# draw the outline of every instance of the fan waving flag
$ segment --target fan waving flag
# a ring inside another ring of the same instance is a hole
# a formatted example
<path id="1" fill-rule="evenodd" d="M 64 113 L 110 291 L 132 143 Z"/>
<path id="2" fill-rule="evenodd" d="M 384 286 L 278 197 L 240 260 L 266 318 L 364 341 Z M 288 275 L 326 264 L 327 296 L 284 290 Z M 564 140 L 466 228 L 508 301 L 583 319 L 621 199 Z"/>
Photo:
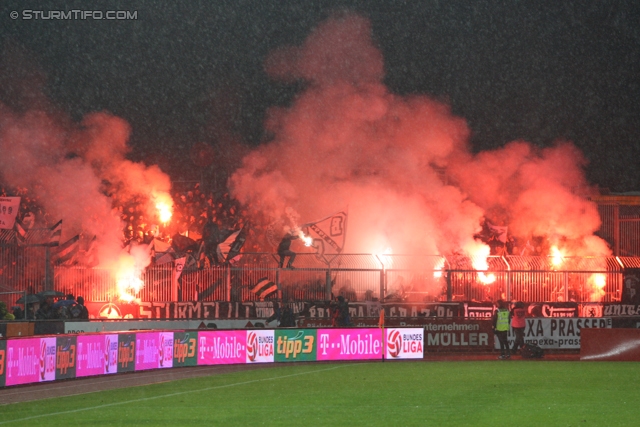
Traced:
<path id="1" fill-rule="evenodd" d="M 233 261 L 238 255 L 246 240 L 247 226 L 246 224 L 241 230 L 237 230 L 231 233 L 222 243 L 218 244 L 216 252 L 217 252 L 218 260 L 222 263 Z"/>
<path id="2" fill-rule="evenodd" d="M 276 292 L 277 290 L 277 285 L 272 281 L 271 281 L 266 277 L 259 279 L 258 283 L 251 289 L 251 292 L 262 301 L 268 296 Z"/>
<path id="3" fill-rule="evenodd" d="M 318 255 L 331 254 L 337 254 L 342 252 L 344 248 L 346 235 L 346 230 L 348 214 L 347 210 L 343 210 L 335 213 L 316 222 L 305 224 L 301 227 L 305 230 L 305 234 L 313 238 L 312 246 L 315 247 Z"/>

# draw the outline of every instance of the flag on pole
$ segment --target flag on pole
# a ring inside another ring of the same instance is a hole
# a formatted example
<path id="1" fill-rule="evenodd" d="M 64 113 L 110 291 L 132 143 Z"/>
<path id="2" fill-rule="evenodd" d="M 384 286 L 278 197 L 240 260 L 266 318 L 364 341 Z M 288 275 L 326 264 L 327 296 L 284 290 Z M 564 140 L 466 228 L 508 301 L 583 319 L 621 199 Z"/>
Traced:
<path id="1" fill-rule="evenodd" d="M 48 246 L 59 246 L 62 232 L 62 220 L 61 220 L 53 226 L 50 230 L 50 233 Z"/>
<path id="2" fill-rule="evenodd" d="M 382 307 L 380 308 L 379 321 L 379 326 L 380 328 L 384 328 L 385 322 L 385 316 L 384 307 Z"/>
<path id="3" fill-rule="evenodd" d="M 274 282 L 269 280 L 266 276 L 263 278 L 259 279 L 257 284 L 251 289 L 251 292 L 262 301 L 268 296 L 272 294 L 277 291 L 277 286 Z"/>
<path id="4" fill-rule="evenodd" d="M 22 223 L 19 218 L 15 217 L 14 227 L 16 242 L 19 244 L 17 245 L 21 245 L 25 244 L 26 240 L 27 231 L 23 224 Z"/>
<path id="5" fill-rule="evenodd" d="M 79 242 L 80 236 L 76 235 L 61 245 L 59 245 L 57 250 L 52 256 L 52 262 L 56 265 L 68 265 L 72 263 L 74 258 L 79 250 Z"/>
<path id="6" fill-rule="evenodd" d="M 187 256 L 176 259 L 175 258 L 174 264 L 175 262 L 175 274 L 174 279 L 177 283 L 181 275 L 184 268 L 184 266 L 186 262 L 186 257 Z"/>
<path id="7" fill-rule="evenodd" d="M 316 222 L 305 224 L 301 227 L 304 229 L 305 234 L 313 238 L 312 246 L 315 247 L 318 255 L 331 254 L 338 254 L 343 251 L 345 243 L 347 222 L 349 212 L 345 209 L 328 216 Z"/>
<path id="8" fill-rule="evenodd" d="M 503 243 L 506 243 L 508 238 L 508 227 L 502 226 L 496 226 L 488 222 L 487 223 L 487 227 L 491 234 L 498 240 Z"/>
<path id="9" fill-rule="evenodd" d="M 231 262 L 239 253 L 246 240 L 247 227 L 246 223 L 242 229 L 234 231 L 222 242 L 218 245 L 216 250 L 218 259 L 220 263 Z"/>

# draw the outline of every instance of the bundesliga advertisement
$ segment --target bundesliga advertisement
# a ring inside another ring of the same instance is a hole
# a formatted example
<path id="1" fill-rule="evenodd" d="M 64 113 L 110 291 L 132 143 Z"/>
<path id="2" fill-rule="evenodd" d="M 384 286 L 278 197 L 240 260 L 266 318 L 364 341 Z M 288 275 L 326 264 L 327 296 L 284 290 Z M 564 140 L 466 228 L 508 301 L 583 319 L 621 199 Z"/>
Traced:
<path id="1" fill-rule="evenodd" d="M 274 348 L 275 336 L 273 330 L 250 330 L 246 332 L 246 363 L 270 363 L 274 362 Z"/>
<path id="2" fill-rule="evenodd" d="M 422 359 L 424 356 L 424 328 L 390 328 L 386 330 L 386 357 L 388 360 L 401 359 Z"/>

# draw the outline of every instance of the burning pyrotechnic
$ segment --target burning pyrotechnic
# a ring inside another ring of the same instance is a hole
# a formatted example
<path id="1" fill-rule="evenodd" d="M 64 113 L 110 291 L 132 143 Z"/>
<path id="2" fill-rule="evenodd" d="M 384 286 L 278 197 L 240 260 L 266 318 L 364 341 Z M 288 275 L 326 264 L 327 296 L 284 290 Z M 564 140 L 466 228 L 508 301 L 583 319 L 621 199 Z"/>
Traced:
<path id="1" fill-rule="evenodd" d="M 496 281 L 495 275 L 486 273 L 489 247 L 484 255 L 466 249 L 489 214 L 501 219 L 501 226 L 515 239 L 523 242 L 533 237 L 558 236 L 572 249 L 572 255 L 608 255 L 606 244 L 593 234 L 601 224 L 595 204 L 573 192 L 575 188 L 589 189 L 583 170 L 585 159 L 572 143 L 564 141 L 543 149 L 523 141 L 514 141 L 497 150 L 474 153 L 469 144 L 470 131 L 465 120 L 452 114 L 449 106 L 423 95 L 401 96 L 390 92 L 384 85 L 384 63 L 381 53 L 372 40 L 370 21 L 357 15 L 339 14 L 320 24 L 301 45 L 281 47 L 268 56 L 265 67 L 272 78 L 287 82 L 304 81 L 308 83 L 289 106 L 269 109 L 265 123 L 273 139 L 250 153 L 230 179 L 231 192 L 253 214 L 280 218 L 287 206 L 296 206 L 302 217 L 315 218 L 318 212 L 338 210 L 348 204 L 351 218 L 346 251 L 353 253 L 377 253 L 389 244 L 396 252 L 427 255 L 464 253 L 474 257 L 478 276 L 484 284 Z M 377 235 L 384 235 L 384 245 L 378 245 Z"/>
<path id="2" fill-rule="evenodd" d="M 116 282 L 116 286 L 119 299 L 125 302 L 131 302 L 138 299 L 137 295 L 144 286 L 144 282 L 140 279 L 139 274 L 132 270 L 123 272 L 119 272 Z"/>
<path id="3" fill-rule="evenodd" d="M 591 289 L 590 296 L 589 300 L 594 302 L 601 301 L 605 294 L 604 287 L 605 289 L 607 279 L 605 274 L 599 273 L 591 274 L 587 282 Z"/>
<path id="4" fill-rule="evenodd" d="M 436 264 L 434 267 L 435 271 L 434 272 L 434 278 L 439 278 L 443 277 L 443 272 L 445 264 L 445 259 L 441 258 Z"/>
<path id="5" fill-rule="evenodd" d="M 551 249 L 551 254 L 552 260 L 551 258 L 552 264 L 556 267 L 557 267 L 561 265 L 564 259 L 564 257 L 563 253 L 559 250 L 557 246 L 553 246 Z"/>
<path id="6" fill-rule="evenodd" d="M 298 233 L 299 238 L 300 238 L 306 247 L 310 247 L 311 246 L 313 242 L 313 238 L 309 237 L 311 236 L 307 236 L 301 231 L 303 230 L 299 230 Z"/>
<path id="7" fill-rule="evenodd" d="M 487 259 L 490 254 L 490 247 L 484 244 L 475 241 L 467 245 L 467 250 L 471 259 L 473 268 L 478 271 L 477 274 L 479 280 L 482 284 L 487 285 L 495 282 L 496 278 L 495 274 L 492 273 L 488 274 L 485 273 L 489 267 Z"/>

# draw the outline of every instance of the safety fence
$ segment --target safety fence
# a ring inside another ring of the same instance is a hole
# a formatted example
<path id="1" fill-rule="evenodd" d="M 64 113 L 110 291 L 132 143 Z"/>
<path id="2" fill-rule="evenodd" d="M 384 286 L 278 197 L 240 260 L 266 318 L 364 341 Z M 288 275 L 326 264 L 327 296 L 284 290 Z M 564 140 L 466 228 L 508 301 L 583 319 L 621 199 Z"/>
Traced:
<path id="1" fill-rule="evenodd" d="M 276 254 L 258 253 L 245 253 L 236 264 L 199 269 L 194 264 L 178 272 L 174 263 L 151 265 L 138 277 L 144 285 L 134 296 L 142 301 L 249 301 L 272 300 L 299 301 L 328 300 L 340 295 L 352 301 L 494 301 L 502 299 L 530 302 L 542 301 L 615 302 L 624 300 L 624 279 L 626 272 L 640 268 L 640 257 L 563 257 L 492 256 L 485 259 L 455 256 L 345 254 L 319 257 L 313 254 L 299 254 L 292 269 L 280 269 Z M 86 301 L 113 301 L 121 296 L 114 271 L 97 268 L 51 266 L 46 247 L 0 247 L 0 291 L 25 291 L 30 294 L 47 291 L 82 295 Z"/>

